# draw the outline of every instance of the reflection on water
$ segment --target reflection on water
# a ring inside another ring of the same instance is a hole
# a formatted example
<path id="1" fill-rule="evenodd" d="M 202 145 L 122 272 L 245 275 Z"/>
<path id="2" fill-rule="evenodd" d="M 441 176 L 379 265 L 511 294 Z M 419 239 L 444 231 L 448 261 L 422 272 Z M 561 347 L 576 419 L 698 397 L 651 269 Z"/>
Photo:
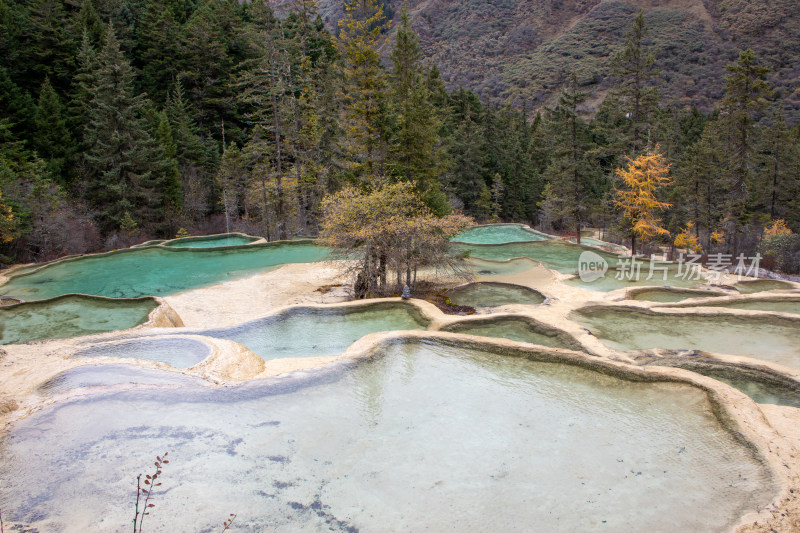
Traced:
<path id="1" fill-rule="evenodd" d="M 541 531 L 577 531 L 601 526 L 611 531 L 719 531 L 731 526 L 744 511 L 769 502 L 771 485 L 765 469 L 717 422 L 703 393 L 684 384 L 634 384 L 575 367 L 427 344 L 391 347 L 384 356 L 290 377 L 221 388 L 156 389 L 108 393 L 47 408 L 18 423 L 3 442 L 0 501 L 5 519 L 19 521 L 42 531 L 120 531 L 127 527 L 133 507 L 135 475 L 148 472 L 154 456 L 169 450 L 171 462 L 164 470 L 149 527 L 156 531 L 198 531 L 214 529 L 231 512 L 252 531 L 380 530 L 529 531 L 532 523 Z"/>
<path id="2" fill-rule="evenodd" d="M 37 390 L 41 395 L 52 395 L 76 388 L 86 387 L 107 386 L 121 384 L 164 385 L 187 386 L 207 385 L 208 383 L 203 379 L 178 373 L 151 369 L 147 369 L 131 365 L 104 365 L 100 366 L 85 366 L 76 368 L 60 373 L 44 383 Z"/>
<path id="3" fill-rule="evenodd" d="M 278 358 L 338 355 L 363 336 L 374 332 L 426 329 L 428 322 L 413 305 L 397 303 L 352 310 L 339 308 L 312 310 L 304 309 L 256 320 L 235 326 L 204 331 L 199 334 L 235 341 L 245 346 L 253 352 L 266 360 Z"/>
<path id="4" fill-rule="evenodd" d="M 151 339 L 145 338 L 116 343 L 103 343 L 78 352 L 72 357 L 100 357 L 104 356 L 141 359 L 166 363 L 176 368 L 188 368 L 201 362 L 210 355 L 211 350 L 208 345 L 198 340 L 182 338 L 165 339 L 161 338 Z"/>

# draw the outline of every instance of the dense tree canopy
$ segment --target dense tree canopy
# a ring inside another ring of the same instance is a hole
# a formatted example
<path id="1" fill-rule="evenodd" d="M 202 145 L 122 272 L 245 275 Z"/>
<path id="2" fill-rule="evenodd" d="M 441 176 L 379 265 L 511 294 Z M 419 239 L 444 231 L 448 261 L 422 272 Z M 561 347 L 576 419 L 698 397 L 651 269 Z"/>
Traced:
<path id="1" fill-rule="evenodd" d="M 705 115 L 690 103 L 661 102 L 660 54 L 649 36 L 646 17 L 631 15 L 629 33 L 618 40 L 618 54 L 605 59 L 617 82 L 609 94 L 585 94 L 580 74 L 561 73 L 566 90 L 551 108 L 527 109 L 485 101 L 464 88 L 448 91 L 435 65 L 425 63 L 406 9 L 390 10 L 373 0 L 351 0 L 335 37 L 326 31 L 313 0 L 293 0 L 277 16 L 266 1 L 206 0 L 155 2 L 32 0 L 0 3 L 0 187 L 4 215 L 3 262 L 51 258 L 59 254 L 107 249 L 150 238 L 173 236 L 180 227 L 194 232 L 245 231 L 272 239 L 319 234 L 323 198 L 350 185 L 367 194 L 394 183 L 409 183 L 435 217 L 455 213 L 486 220 L 525 221 L 556 233 L 580 235 L 581 226 L 603 227 L 610 238 L 630 243 L 630 224 L 613 200 L 622 186 L 616 170 L 659 144 L 674 179 L 654 193 L 656 202 L 671 205 L 658 217 L 667 233 L 653 236 L 653 244 L 672 245 L 673 236 L 693 234 L 702 250 L 754 253 L 769 222 L 782 218 L 790 231 L 800 232 L 800 128 L 785 122 L 758 56 L 746 50 L 717 82 L 720 98 L 714 111 Z"/>

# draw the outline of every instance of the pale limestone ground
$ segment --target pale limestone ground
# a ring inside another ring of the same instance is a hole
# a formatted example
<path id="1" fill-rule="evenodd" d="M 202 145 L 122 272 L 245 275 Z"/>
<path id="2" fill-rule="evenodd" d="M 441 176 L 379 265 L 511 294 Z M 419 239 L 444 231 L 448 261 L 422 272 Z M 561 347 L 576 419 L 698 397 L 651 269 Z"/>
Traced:
<path id="1" fill-rule="evenodd" d="M 243 322 L 269 313 L 279 307 L 298 304 L 326 304 L 347 301 L 350 296 L 347 280 L 341 273 L 341 266 L 334 262 L 287 264 L 273 270 L 244 278 L 184 292 L 163 298 L 182 319 L 186 327 L 223 327 Z M 329 288 L 325 292 L 318 290 L 324 287 Z"/>

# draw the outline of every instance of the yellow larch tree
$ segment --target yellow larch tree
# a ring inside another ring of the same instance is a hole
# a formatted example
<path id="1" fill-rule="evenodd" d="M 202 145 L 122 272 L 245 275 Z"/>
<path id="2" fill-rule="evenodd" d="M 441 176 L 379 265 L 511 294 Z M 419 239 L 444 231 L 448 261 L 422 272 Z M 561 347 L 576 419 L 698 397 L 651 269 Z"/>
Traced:
<path id="1" fill-rule="evenodd" d="M 687 249 L 692 252 L 700 252 L 702 248 L 695 230 L 695 223 L 689 220 L 686 225 L 679 234 L 675 237 L 674 244 L 676 248 Z"/>
<path id="2" fill-rule="evenodd" d="M 614 202 L 616 207 L 621 210 L 623 218 L 629 223 L 631 234 L 631 248 L 632 254 L 636 254 L 636 241 L 637 237 L 642 241 L 647 241 L 658 235 L 669 235 L 669 231 L 660 226 L 661 222 L 660 213 L 671 206 L 671 204 L 659 201 L 657 195 L 658 191 L 670 183 L 671 179 L 669 175 L 670 166 L 657 146 L 633 159 L 626 157 L 627 163 L 626 168 L 618 168 L 616 173 L 620 181 L 614 191 L 615 195 Z"/>
<path id="3" fill-rule="evenodd" d="M 4 204 L 2 200 L 2 193 L 0 193 L 0 242 L 6 243 L 11 241 L 17 236 L 16 231 L 16 222 L 11 207 Z"/>

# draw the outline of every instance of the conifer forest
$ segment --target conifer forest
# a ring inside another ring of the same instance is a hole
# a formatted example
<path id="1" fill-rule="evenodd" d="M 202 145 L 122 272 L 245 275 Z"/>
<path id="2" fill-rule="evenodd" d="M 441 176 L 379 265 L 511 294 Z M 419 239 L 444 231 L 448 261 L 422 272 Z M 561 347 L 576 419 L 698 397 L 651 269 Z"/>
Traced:
<path id="1" fill-rule="evenodd" d="M 366 192 L 390 183 L 409 182 L 434 215 L 464 214 L 478 221 L 519 221 L 552 233 L 580 237 L 580 227 L 602 228 L 605 238 L 647 252 L 649 246 L 689 248 L 707 253 L 761 253 L 768 267 L 789 272 L 800 270 L 800 129 L 792 113 L 785 114 L 786 86 L 775 92 L 769 77 L 772 59 L 742 48 L 714 83 L 716 99 L 693 102 L 671 97 L 662 63 L 663 51 L 652 38 L 643 12 L 632 13 L 614 53 L 603 59 L 610 73 L 607 90 L 595 91 L 576 73 L 562 72 L 557 91 L 542 101 L 483 95 L 444 81 L 433 59 L 424 55 L 407 4 L 384 5 L 373 0 L 348 0 L 334 28 L 324 23 L 315 0 L 280 3 L 280 10 L 265 1 L 207 0 L 0 0 L 0 260 L 4 264 L 50 260 L 60 256 L 120 248 L 151 239 L 239 231 L 275 240 L 318 235 L 324 198 L 351 186 Z"/>

